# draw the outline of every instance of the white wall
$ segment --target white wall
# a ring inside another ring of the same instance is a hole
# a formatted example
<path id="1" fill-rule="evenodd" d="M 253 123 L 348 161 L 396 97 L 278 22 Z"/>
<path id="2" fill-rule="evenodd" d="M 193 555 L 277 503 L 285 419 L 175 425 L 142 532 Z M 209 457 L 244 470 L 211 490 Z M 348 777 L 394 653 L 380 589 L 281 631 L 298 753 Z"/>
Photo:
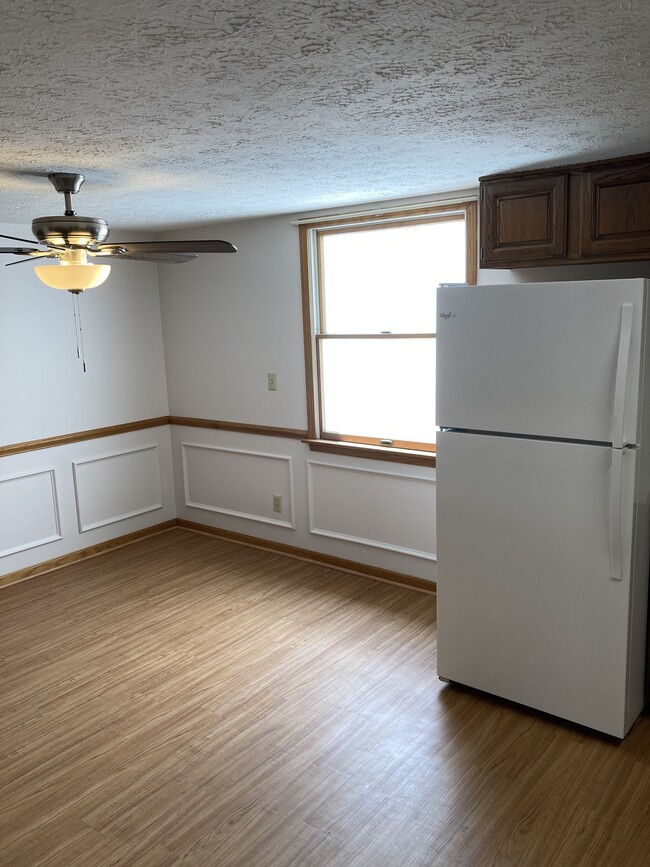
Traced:
<path id="1" fill-rule="evenodd" d="M 172 414 L 303 429 L 307 426 L 300 292 L 300 270 L 297 229 L 285 217 L 236 222 L 187 233 L 189 237 L 216 237 L 233 242 L 240 251 L 234 254 L 203 255 L 193 262 L 179 266 L 163 266 L 159 268 L 169 400 Z M 270 393 L 267 388 L 267 372 L 276 372 L 279 390 Z"/>
<path id="2" fill-rule="evenodd" d="M 169 425 L 25 453 L 0 458 L 0 575 L 11 573 L 175 518 Z"/>
<path id="3" fill-rule="evenodd" d="M 430 580 L 435 579 L 435 473 L 433 469 L 312 452 L 299 440 L 184 427 L 172 429 L 178 517 Z M 191 231 L 173 237 L 222 238 L 238 246 L 238 254 L 205 256 L 183 267 L 160 266 L 161 305 L 171 414 L 297 429 L 307 428 L 298 228 L 285 216 L 227 223 Z M 283 513 L 272 512 L 273 493 L 283 494 Z M 277 373 L 278 391 L 267 390 L 267 372 Z"/>
<path id="4" fill-rule="evenodd" d="M 77 357 L 71 295 L 43 285 L 36 277 L 31 262 L 0 270 L 0 446 L 8 445 L 167 415 L 168 407 L 156 266 L 146 263 L 116 263 L 106 283 L 80 296 L 87 368 L 85 374 Z M 175 515 L 168 425 L 163 427 L 0 458 L 0 574 L 5 574 L 167 520 Z M 30 226 L 2 225 L 1 233 L 29 238 Z M 11 256 L 1 256 L 0 265 L 17 260 Z"/>
<path id="5" fill-rule="evenodd" d="M 435 573 L 435 470 L 343 456 L 313 453 L 299 440 L 186 427 L 173 427 L 172 438 L 178 516 L 185 519 L 401 573 L 433 581 Z M 283 510 L 280 515 L 272 511 L 273 494 L 283 496 Z"/>
<path id="6" fill-rule="evenodd" d="M 2 267 L 16 257 L 0 256 L 0 444 L 8 444 L 163 415 L 168 413 L 156 267 L 145 263 L 116 263 L 104 285 L 80 295 L 87 370 L 84 374 L 77 358 L 71 294 L 47 287 L 37 279 L 31 262 Z M 30 237 L 30 226 L 0 226 L 1 233 Z"/>

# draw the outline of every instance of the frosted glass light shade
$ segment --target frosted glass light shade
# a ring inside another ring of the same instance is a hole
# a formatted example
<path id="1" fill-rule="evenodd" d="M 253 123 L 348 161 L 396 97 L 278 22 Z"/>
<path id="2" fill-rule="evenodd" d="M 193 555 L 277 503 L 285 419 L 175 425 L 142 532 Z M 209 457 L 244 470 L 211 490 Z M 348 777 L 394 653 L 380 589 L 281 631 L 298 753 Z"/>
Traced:
<path id="1" fill-rule="evenodd" d="M 35 266 L 35 272 L 39 279 L 48 286 L 62 290 L 84 291 L 102 284 L 108 277 L 111 269 L 111 265 L 97 265 L 88 263 L 70 264 L 63 262 L 58 264 Z"/>

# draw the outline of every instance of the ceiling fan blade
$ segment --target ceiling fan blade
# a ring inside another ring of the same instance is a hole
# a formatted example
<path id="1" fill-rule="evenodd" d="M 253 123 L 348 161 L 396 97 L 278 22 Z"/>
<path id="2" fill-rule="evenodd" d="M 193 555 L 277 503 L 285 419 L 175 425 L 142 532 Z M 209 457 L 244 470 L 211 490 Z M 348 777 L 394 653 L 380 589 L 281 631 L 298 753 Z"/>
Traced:
<path id="1" fill-rule="evenodd" d="M 20 259 L 12 262 L 6 263 L 5 267 L 7 267 L 31 261 L 35 258 L 57 258 L 55 253 L 43 252 L 41 253 L 36 253 L 32 254 L 27 258 Z"/>
<path id="2" fill-rule="evenodd" d="M 0 247 L 0 255 L 9 254 L 28 256 L 44 256 L 54 255 L 48 250 L 41 250 L 29 248 L 13 247 Z M 13 265 L 17 263 L 9 263 Z"/>
<path id="3" fill-rule="evenodd" d="M 11 240 L 18 241 L 35 245 L 37 245 L 40 243 L 36 240 L 32 239 L 26 239 L 8 235 L 0 234 L 0 238 L 5 238 Z"/>
<path id="4" fill-rule="evenodd" d="M 98 252 L 90 251 L 90 255 L 95 257 L 104 259 L 155 262 L 171 264 L 179 264 L 191 261 L 197 258 L 197 253 L 173 253 L 163 252 L 147 253 L 138 251 L 132 252 L 129 250 L 120 251 L 119 249 L 114 251 L 108 252 L 103 249 Z"/>
<path id="5" fill-rule="evenodd" d="M 236 252 L 237 248 L 229 242 L 220 240 L 204 240 L 184 241 L 161 241 L 106 243 L 98 245 L 97 250 L 101 252 L 106 251 L 110 252 L 121 249 L 129 253 L 195 253 L 213 253 Z"/>

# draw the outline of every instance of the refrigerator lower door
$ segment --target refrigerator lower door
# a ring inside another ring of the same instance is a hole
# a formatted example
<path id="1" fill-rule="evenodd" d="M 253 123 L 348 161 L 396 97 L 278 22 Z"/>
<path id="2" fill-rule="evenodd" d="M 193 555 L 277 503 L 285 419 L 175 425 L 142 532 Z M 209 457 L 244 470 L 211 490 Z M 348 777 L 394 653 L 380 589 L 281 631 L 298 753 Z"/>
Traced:
<path id="1" fill-rule="evenodd" d="M 438 675 L 621 738 L 641 709 L 628 707 L 630 590 L 635 450 L 623 450 L 621 488 L 621 580 L 612 580 L 612 450 L 602 446 L 517 439 L 442 431 L 438 441 L 437 496 L 438 536 Z"/>

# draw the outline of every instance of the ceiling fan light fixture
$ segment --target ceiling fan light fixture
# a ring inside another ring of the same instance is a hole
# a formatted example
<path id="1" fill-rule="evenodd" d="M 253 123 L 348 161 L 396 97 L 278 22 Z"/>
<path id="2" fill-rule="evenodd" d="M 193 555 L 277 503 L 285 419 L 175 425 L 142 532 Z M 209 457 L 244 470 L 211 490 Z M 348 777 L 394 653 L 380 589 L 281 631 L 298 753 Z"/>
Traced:
<path id="1" fill-rule="evenodd" d="M 37 265 L 34 270 L 41 281 L 50 287 L 66 291 L 81 292 L 100 285 L 107 279 L 111 270 L 111 265 L 96 265 L 87 262 L 87 255 L 85 250 L 65 250 L 57 264 Z"/>

